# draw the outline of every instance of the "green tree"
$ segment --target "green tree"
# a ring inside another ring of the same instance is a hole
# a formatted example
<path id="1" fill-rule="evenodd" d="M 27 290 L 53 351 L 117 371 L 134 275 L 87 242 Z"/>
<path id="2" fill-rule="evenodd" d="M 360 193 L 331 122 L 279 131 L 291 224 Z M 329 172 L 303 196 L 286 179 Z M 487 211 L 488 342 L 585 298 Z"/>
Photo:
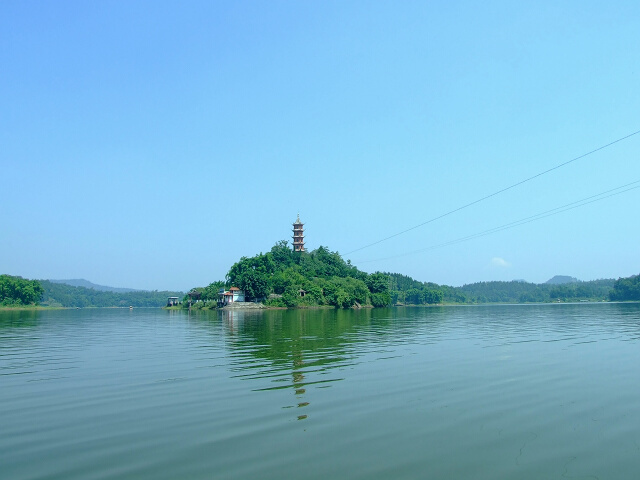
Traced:
<path id="1" fill-rule="evenodd" d="M 640 301 L 640 274 L 625 278 L 621 278 L 615 281 L 613 288 L 610 294 L 610 299 L 614 301 Z"/>
<path id="2" fill-rule="evenodd" d="M 301 298 L 299 293 L 299 289 L 292 285 L 289 285 L 285 290 L 282 295 L 282 300 L 287 307 L 294 307 L 299 305 Z"/>
<path id="3" fill-rule="evenodd" d="M 378 293 L 387 292 L 389 289 L 390 278 L 389 276 L 379 272 L 368 275 L 366 280 L 366 284 L 371 293 Z"/>
<path id="4" fill-rule="evenodd" d="M 373 293 L 370 294 L 370 298 L 372 306 L 379 308 L 389 306 L 391 303 L 391 296 L 389 292 Z"/>
<path id="5" fill-rule="evenodd" d="M 438 289 L 425 289 L 421 294 L 422 303 L 429 304 L 436 304 L 442 302 L 444 296 L 442 291 Z"/>
<path id="6" fill-rule="evenodd" d="M 5 305 L 29 305 L 39 303 L 44 292 L 43 288 L 39 281 L 26 279 L 16 276 L 4 275 L 0 275 L 0 304 Z"/>
<path id="7" fill-rule="evenodd" d="M 271 258 L 267 255 L 260 255 L 252 258 L 242 257 L 240 261 L 234 264 L 227 275 L 227 285 L 237 287 L 244 291 L 246 296 L 251 299 L 257 299 L 266 297 L 271 291 L 270 278 L 275 266 Z"/>
<path id="8" fill-rule="evenodd" d="M 421 299 L 422 294 L 421 290 L 420 290 L 416 288 L 412 288 L 406 291 L 406 302 L 410 304 L 416 305 L 422 303 L 422 297 Z"/>
<path id="9" fill-rule="evenodd" d="M 274 245 L 271 249 L 270 253 L 274 261 L 279 269 L 284 269 L 288 267 L 294 263 L 295 259 L 294 252 L 289 248 L 287 240 L 281 240 Z"/>
<path id="10" fill-rule="evenodd" d="M 211 283 L 201 291 L 201 298 L 206 302 L 218 301 L 219 294 L 220 290 L 224 289 L 225 283 L 222 281 L 216 281 Z"/>

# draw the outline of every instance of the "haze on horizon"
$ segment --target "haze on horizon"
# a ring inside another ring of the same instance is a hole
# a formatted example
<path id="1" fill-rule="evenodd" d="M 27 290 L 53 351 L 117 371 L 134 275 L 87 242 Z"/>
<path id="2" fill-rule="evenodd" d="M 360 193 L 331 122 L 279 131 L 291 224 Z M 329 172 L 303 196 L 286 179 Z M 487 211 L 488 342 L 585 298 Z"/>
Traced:
<path id="1" fill-rule="evenodd" d="M 291 238 L 291 226 L 298 213 L 305 226 L 307 250 L 325 245 L 364 271 L 395 271 L 421 280 L 456 286 L 479 281 L 522 279 L 540 284 L 558 274 L 587 280 L 640 274 L 639 223 L 634 219 L 640 188 L 560 213 L 458 243 L 464 239 L 640 180 L 640 135 L 636 135 L 495 196 L 417 228 L 410 229 L 640 130 L 640 6 L 637 2 L 545 4 L 501 1 L 492 3 L 358 2 L 172 2 L 100 3 L 73 1 L 37 4 L 11 1 L 0 4 L 0 93 L 4 101 L 0 123 L 0 163 L 3 175 L 0 203 L 4 221 L 0 233 L 0 273 L 39 279 L 83 278 L 100 285 L 155 290 L 184 290 L 223 278 L 235 260 L 269 250 L 277 241 Z M 362 248 L 409 229 L 405 234 Z"/>

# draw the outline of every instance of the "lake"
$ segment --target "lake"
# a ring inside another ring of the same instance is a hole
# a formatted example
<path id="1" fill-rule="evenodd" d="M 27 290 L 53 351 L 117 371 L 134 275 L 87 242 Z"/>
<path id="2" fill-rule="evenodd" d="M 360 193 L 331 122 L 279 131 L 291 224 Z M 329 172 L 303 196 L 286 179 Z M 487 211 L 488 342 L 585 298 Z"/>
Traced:
<path id="1" fill-rule="evenodd" d="M 640 304 L 599 304 L 467 306 L 351 310 L 227 311 L 191 313 L 153 309 L 102 309 L 0 312 L 0 477 L 4 479 L 357 479 L 630 479 L 640 475 Z"/>

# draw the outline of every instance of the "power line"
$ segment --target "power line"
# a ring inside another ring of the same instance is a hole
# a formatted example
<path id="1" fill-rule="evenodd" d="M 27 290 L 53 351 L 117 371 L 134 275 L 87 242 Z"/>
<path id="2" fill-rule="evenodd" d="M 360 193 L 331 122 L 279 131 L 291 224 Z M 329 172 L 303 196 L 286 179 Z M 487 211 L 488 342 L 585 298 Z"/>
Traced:
<path id="1" fill-rule="evenodd" d="M 396 255 L 373 260 L 359 261 L 358 264 L 392 259 L 415 254 L 460 243 L 512 228 L 577 208 L 621 194 L 636 189 L 640 188 L 640 179 L 613 189 L 576 201 L 518 220 L 487 230 L 439 244 L 427 247 L 417 250 Z"/>
<path id="2" fill-rule="evenodd" d="M 346 253 L 348 255 L 360 251 L 411 231 L 445 217 L 474 205 L 505 192 L 539 177 L 579 160 L 640 133 L 640 130 L 634 132 L 588 152 L 574 158 L 535 175 L 513 184 L 507 187 L 450 211 L 407 229 Z"/>

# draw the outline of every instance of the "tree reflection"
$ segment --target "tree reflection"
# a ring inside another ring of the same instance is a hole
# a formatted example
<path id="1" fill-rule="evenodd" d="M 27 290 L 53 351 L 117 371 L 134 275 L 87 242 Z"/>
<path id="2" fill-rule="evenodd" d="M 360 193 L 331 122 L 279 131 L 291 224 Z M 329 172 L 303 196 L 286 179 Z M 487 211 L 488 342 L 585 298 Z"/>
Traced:
<path id="1" fill-rule="evenodd" d="M 221 310 L 220 314 L 231 347 L 231 355 L 238 360 L 237 365 L 241 368 L 250 367 L 254 373 L 242 377 L 257 380 L 268 380 L 269 384 L 258 390 L 272 390 L 291 389 L 295 397 L 295 408 L 305 408 L 311 404 L 309 386 L 332 383 L 343 379 L 336 373 L 355 362 L 358 354 L 353 344 L 363 341 L 357 335 L 358 329 L 368 328 L 373 320 L 372 310 L 350 311 L 327 309 L 312 310 L 286 310 L 264 311 Z M 306 414 L 296 416 L 300 420 L 308 418 Z"/>

